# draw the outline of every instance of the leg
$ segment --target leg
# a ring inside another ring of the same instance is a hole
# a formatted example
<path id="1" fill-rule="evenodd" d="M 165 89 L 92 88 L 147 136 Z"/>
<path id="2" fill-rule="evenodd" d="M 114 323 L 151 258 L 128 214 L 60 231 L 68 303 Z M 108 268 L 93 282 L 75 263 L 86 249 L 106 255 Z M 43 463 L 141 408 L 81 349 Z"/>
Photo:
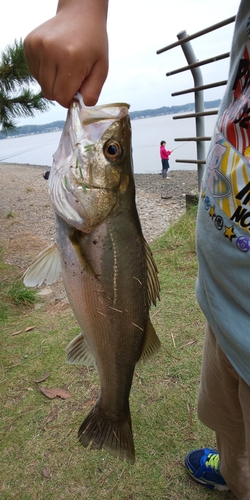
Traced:
<path id="1" fill-rule="evenodd" d="M 234 369 L 225 355 L 218 345 L 212 331 L 208 324 L 207 326 L 204 347 L 201 380 L 198 402 L 198 417 L 205 425 L 215 431 L 218 446 L 220 461 L 220 471 L 230 489 L 232 490 L 238 500 L 250 500 L 250 471 L 249 462 L 247 456 L 247 444 L 250 452 L 250 418 L 249 414 L 250 408 L 250 387 L 242 380 Z"/>
<path id="2" fill-rule="evenodd" d="M 167 176 L 167 165 L 168 163 L 166 159 L 162 159 L 162 177 L 165 179 Z"/>
<path id="3" fill-rule="evenodd" d="M 161 160 L 162 166 L 162 176 L 164 179 L 164 159 Z"/>
<path id="4" fill-rule="evenodd" d="M 167 167 L 166 173 L 166 177 L 168 177 L 169 163 L 168 159 L 167 161 L 166 159 L 166 169 Z"/>

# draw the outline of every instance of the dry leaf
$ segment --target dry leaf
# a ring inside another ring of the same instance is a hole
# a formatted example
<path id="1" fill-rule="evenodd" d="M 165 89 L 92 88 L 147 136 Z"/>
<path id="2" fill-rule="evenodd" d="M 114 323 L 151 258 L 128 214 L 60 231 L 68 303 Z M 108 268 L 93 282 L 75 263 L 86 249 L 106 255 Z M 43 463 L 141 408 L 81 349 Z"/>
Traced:
<path id="1" fill-rule="evenodd" d="M 42 470 L 42 474 L 44 478 L 49 479 L 51 479 L 52 475 L 50 470 L 49 467 L 44 467 Z"/>
<path id="2" fill-rule="evenodd" d="M 40 378 L 33 381 L 37 384 L 47 379 L 50 375 L 50 374 L 51 373 L 47 372 Z"/>
<path id="3" fill-rule="evenodd" d="M 63 389 L 59 388 L 49 388 L 51 389 L 43 388 L 39 387 L 39 389 L 44 395 L 50 399 L 55 399 L 53 398 L 59 397 L 63 399 L 66 399 L 72 397 L 72 395 L 67 391 Z"/>
<path id="4" fill-rule="evenodd" d="M 22 330 L 12 333 L 11 336 L 14 336 L 19 334 L 23 332 L 23 328 Z"/>
<path id="5" fill-rule="evenodd" d="M 34 329 L 35 328 L 37 327 L 35 326 L 31 326 L 29 327 L 25 328 L 27 329 L 23 329 L 19 331 L 12 333 L 11 336 L 14 336 L 19 334 L 23 332 L 29 332 L 29 331 Z"/>
<path id="6" fill-rule="evenodd" d="M 192 341 L 188 341 L 185 345 L 184 343 L 183 345 L 179 347 L 179 349 L 183 349 L 196 343 L 198 341 L 196 340 L 190 340 Z"/>
<path id="7" fill-rule="evenodd" d="M 85 404 L 84 402 L 84 407 L 85 409 L 89 407 L 90 406 L 95 405 L 96 401 L 97 400 L 91 400 L 87 401 Z"/>

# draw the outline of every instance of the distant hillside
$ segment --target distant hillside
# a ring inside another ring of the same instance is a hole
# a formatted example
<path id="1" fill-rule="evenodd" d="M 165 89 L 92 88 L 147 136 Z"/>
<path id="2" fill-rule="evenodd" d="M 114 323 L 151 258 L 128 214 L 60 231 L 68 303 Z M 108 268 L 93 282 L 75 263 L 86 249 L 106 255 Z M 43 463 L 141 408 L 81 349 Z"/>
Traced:
<path id="1" fill-rule="evenodd" d="M 154 109 L 150 109 L 139 111 L 134 111 L 130 112 L 130 114 L 131 120 L 162 115 L 173 114 L 192 111 L 196 108 L 195 107 L 194 103 L 187 103 L 189 104 L 178 105 L 180 106 L 174 105 L 176 106 L 167 107 L 165 106 L 160 108 Z M 220 104 L 221 100 L 217 99 L 219 100 L 216 100 L 204 102 L 204 105 L 205 109 L 218 108 Z"/>
<path id="2" fill-rule="evenodd" d="M 192 111 L 194 110 L 194 103 L 185 104 L 177 106 L 177 105 L 169 107 L 164 106 L 160 108 L 153 109 L 149 109 L 138 111 L 134 111 L 130 112 L 130 116 L 131 120 L 140 119 L 164 115 L 173 114 Z M 10 136 L 14 137 L 28 135 L 39 134 L 48 132 L 52 132 L 62 130 L 65 122 L 63 121 L 56 121 L 48 124 L 38 125 L 28 125 L 17 127 L 14 133 L 10 133 L 6 135 L 0 132 L 0 139 L 5 139 Z M 219 100 L 208 101 L 204 103 L 205 109 L 215 108 L 219 107 L 221 101 Z"/>
<path id="3" fill-rule="evenodd" d="M 13 133 L 8 133 L 7 135 L 0 132 L 0 139 L 6 139 L 6 137 L 13 137 L 29 135 L 38 134 L 49 132 L 59 131 L 62 130 L 64 125 L 65 121 L 57 121 L 47 124 L 37 125 L 31 124 L 33 125 L 27 125 L 19 127 L 17 127 Z"/>

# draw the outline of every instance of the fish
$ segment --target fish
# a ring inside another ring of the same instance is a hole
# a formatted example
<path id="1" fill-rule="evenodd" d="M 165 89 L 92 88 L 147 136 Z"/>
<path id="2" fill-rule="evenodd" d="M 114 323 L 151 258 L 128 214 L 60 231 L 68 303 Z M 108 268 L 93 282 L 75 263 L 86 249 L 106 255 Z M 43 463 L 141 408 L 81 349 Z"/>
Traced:
<path id="1" fill-rule="evenodd" d="M 149 313 L 151 305 L 160 299 L 160 287 L 157 268 L 150 248 L 143 235 L 136 205 L 131 139 L 131 127 L 128 104 L 122 103 L 95 106 L 90 108 L 85 106 L 79 93 L 71 103 L 59 145 L 54 157 L 49 179 L 49 193 L 56 219 L 56 242 L 42 252 L 24 274 L 24 285 L 29 286 L 39 286 L 43 283 L 50 284 L 57 280 L 61 272 L 68 299 L 81 331 L 66 347 L 67 363 L 97 366 L 100 382 L 100 393 L 95 405 L 79 427 L 78 438 L 82 446 L 97 450 L 104 449 L 112 455 L 131 464 L 135 463 L 135 450 L 129 399 L 136 364 L 147 359 L 160 348 L 160 341 L 151 322 Z"/>

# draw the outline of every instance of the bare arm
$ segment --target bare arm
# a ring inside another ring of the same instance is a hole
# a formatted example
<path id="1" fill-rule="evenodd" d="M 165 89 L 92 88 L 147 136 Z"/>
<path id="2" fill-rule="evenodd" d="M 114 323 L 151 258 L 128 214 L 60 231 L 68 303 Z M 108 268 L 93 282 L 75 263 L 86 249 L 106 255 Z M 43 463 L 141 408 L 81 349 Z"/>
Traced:
<path id="1" fill-rule="evenodd" d="M 68 107 L 73 97 L 79 90 L 82 94 L 85 104 L 91 106 L 96 104 L 108 72 L 108 43 L 106 27 L 108 0 L 59 0 L 56 16 L 36 28 L 24 40 L 25 53 L 30 70 L 41 86 L 43 95 L 50 100 L 55 100 L 63 106 Z"/>

